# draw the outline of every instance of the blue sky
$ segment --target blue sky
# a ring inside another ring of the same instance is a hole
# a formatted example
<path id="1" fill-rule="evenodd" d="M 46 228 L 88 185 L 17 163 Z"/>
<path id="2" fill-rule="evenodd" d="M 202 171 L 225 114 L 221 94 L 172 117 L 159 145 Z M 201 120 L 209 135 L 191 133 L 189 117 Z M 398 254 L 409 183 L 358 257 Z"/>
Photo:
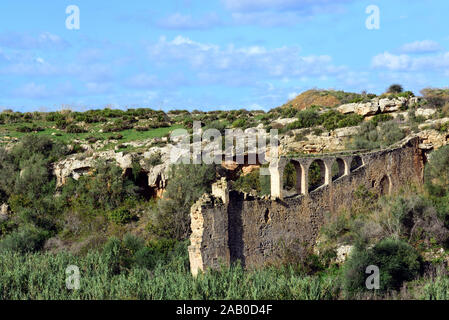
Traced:
<path id="1" fill-rule="evenodd" d="M 348 91 L 381 93 L 392 83 L 401 83 L 408 90 L 418 92 L 425 87 L 447 87 L 449 78 L 449 0 L 392 0 L 386 1 L 334 0 L 177 0 L 160 2 L 144 0 L 123 1 L 51 0 L 29 1 L 8 1 L 0 2 L 0 109 L 10 108 L 18 111 L 55 110 L 68 107 L 79 110 L 112 106 L 118 108 L 147 107 L 164 110 L 177 109 L 224 110 L 240 108 L 268 110 L 282 104 L 300 92 L 313 88 L 335 89 Z M 365 25 L 368 5 L 377 5 L 380 10 L 380 30 L 368 30 Z M 80 30 L 66 29 L 66 8 L 71 4 L 80 8 Z"/>

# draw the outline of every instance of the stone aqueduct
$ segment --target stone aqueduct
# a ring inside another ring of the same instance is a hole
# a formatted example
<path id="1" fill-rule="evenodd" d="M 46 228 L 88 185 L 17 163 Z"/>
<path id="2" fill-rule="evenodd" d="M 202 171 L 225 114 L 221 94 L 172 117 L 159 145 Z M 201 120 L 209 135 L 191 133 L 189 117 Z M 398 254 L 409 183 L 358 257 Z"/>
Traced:
<path id="1" fill-rule="evenodd" d="M 189 254 L 192 274 L 196 275 L 200 271 L 204 271 L 208 268 L 217 268 L 223 264 L 228 265 L 238 260 L 248 269 L 279 261 L 287 250 L 297 250 L 299 245 L 308 244 L 312 245 L 316 242 L 319 230 L 324 223 L 326 215 L 335 215 L 343 209 L 351 206 L 357 191 L 361 186 L 370 191 L 380 195 L 398 191 L 403 187 L 410 184 L 421 184 L 423 180 L 424 156 L 419 147 L 419 138 L 408 138 L 397 147 L 369 153 L 337 154 L 314 157 L 282 157 L 270 165 L 271 199 L 254 198 L 228 189 L 226 180 L 222 180 L 213 186 L 212 195 L 205 195 L 191 208 L 191 224 L 192 230 Z M 288 163 L 292 163 L 296 171 L 296 194 L 286 196 L 283 187 L 283 173 Z M 309 190 L 308 171 L 314 161 L 321 167 L 323 185 L 315 189 Z"/>

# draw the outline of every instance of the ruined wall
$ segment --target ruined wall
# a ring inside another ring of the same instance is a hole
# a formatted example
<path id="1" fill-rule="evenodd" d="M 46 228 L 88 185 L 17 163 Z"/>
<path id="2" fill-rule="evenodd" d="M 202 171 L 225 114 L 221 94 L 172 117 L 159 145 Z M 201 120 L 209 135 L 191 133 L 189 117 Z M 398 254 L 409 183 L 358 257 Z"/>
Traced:
<path id="1" fill-rule="evenodd" d="M 378 194 L 399 191 L 401 187 L 410 184 L 421 184 L 423 180 L 423 172 L 424 160 L 418 147 L 420 139 L 414 138 L 407 141 L 399 148 L 362 155 L 363 165 L 350 173 L 308 194 L 285 199 L 267 200 L 246 198 L 241 194 L 232 191 L 229 197 L 229 204 L 213 197 L 200 200 L 192 209 L 192 230 L 191 245 L 189 249 L 192 274 L 196 274 L 200 270 L 217 267 L 220 262 L 227 264 L 240 260 L 247 268 L 258 267 L 279 260 L 287 246 L 297 243 L 315 243 L 319 230 L 323 224 L 326 213 L 336 214 L 340 209 L 351 206 L 355 192 L 361 185 Z"/>

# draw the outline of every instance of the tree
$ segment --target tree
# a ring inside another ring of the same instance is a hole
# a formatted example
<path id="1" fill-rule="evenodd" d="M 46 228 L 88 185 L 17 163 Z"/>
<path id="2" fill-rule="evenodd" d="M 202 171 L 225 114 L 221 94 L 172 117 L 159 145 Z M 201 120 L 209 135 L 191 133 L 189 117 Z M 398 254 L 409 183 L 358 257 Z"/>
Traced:
<path id="1" fill-rule="evenodd" d="M 449 195 L 449 145 L 447 145 L 432 153 L 428 163 L 425 169 L 425 180 L 427 189 L 430 194 L 435 196 L 442 197 Z"/>
<path id="2" fill-rule="evenodd" d="M 393 84 L 388 88 L 387 93 L 402 93 L 403 91 L 403 87 L 399 84 Z"/>
<path id="3" fill-rule="evenodd" d="M 215 166 L 203 164 L 198 165 L 190 164 L 177 164 L 170 167 L 169 182 L 164 197 L 159 203 L 156 211 L 155 220 L 151 226 L 153 232 L 160 236 L 172 239 L 183 240 L 187 238 L 190 232 L 190 217 L 189 215 L 191 206 L 205 193 L 210 192 L 211 184 L 216 180 L 216 173 Z"/>

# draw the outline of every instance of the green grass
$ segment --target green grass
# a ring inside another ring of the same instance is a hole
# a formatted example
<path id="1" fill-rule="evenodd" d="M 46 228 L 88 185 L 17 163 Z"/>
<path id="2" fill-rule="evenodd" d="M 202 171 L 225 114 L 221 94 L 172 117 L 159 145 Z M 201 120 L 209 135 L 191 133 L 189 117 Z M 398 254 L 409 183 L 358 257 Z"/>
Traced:
<path id="1" fill-rule="evenodd" d="M 76 134 L 71 133 L 67 133 L 63 130 L 53 129 L 54 123 L 42 121 L 34 121 L 33 124 L 46 130 L 40 132 L 26 133 L 17 132 L 17 128 L 24 125 L 31 126 L 33 125 L 29 123 L 20 123 L 8 125 L 0 125 L 0 139 L 6 136 L 19 139 L 26 135 L 32 134 L 33 135 L 38 135 L 49 136 L 66 144 L 70 144 L 75 140 L 84 140 L 90 137 L 93 137 L 101 139 L 108 139 L 112 136 L 120 134 L 124 137 L 120 141 L 120 143 L 156 138 L 160 138 L 165 136 L 175 129 L 184 128 L 180 125 L 174 125 L 170 127 L 158 128 L 143 132 L 139 132 L 134 129 L 126 130 L 115 133 L 103 133 L 99 132 L 102 126 L 98 124 L 89 126 L 89 132 Z M 113 148 L 115 144 L 110 144 L 107 149 Z"/>
<path id="2" fill-rule="evenodd" d="M 237 299 L 254 300 L 278 299 L 293 300 L 316 300 L 331 299 L 338 296 L 336 277 L 301 276 L 290 268 L 268 268 L 257 271 L 245 271 L 240 267 L 224 268 L 220 271 L 212 271 L 195 279 L 190 275 L 187 254 L 176 256 L 166 263 L 158 265 L 151 271 L 142 267 L 134 267 L 129 270 L 118 273 L 113 271 L 114 258 L 91 250 L 86 256 L 79 257 L 68 253 L 55 254 L 41 253 L 23 255 L 5 252 L 0 253 L 0 287 L 0 300 L 18 300 L 29 299 L 33 300 L 112 299 L 171 300 L 233 300 Z M 71 291 L 66 288 L 66 268 L 70 265 L 78 266 L 80 271 L 80 289 Z"/>

